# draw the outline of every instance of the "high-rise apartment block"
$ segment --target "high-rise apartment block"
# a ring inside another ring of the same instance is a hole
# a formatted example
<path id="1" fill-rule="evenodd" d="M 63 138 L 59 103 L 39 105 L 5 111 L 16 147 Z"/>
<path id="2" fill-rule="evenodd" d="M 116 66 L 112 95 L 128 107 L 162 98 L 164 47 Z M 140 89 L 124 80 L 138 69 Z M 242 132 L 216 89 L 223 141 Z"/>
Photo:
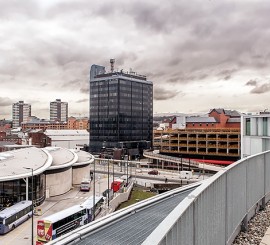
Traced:
<path id="1" fill-rule="evenodd" d="M 111 62 L 112 67 L 109 73 L 105 73 L 105 67 L 96 65 L 91 65 L 90 76 L 90 152 L 100 152 L 102 148 L 118 148 L 127 149 L 130 156 L 137 155 L 139 150 L 150 148 L 152 143 L 153 125 L 153 83 L 147 80 L 146 76 L 139 75 L 134 72 L 124 73 L 122 70 L 116 73 L 113 69 L 113 62 Z"/>
<path id="2" fill-rule="evenodd" d="M 56 101 L 50 102 L 50 120 L 52 121 L 67 122 L 68 120 L 68 103 L 66 102 L 62 102 L 61 99 L 56 99 Z"/>
<path id="3" fill-rule="evenodd" d="M 20 127 L 22 122 L 25 122 L 30 115 L 31 117 L 31 105 L 29 104 L 24 103 L 24 101 L 20 101 L 16 103 L 13 103 L 12 108 L 12 112 L 13 128 Z"/>

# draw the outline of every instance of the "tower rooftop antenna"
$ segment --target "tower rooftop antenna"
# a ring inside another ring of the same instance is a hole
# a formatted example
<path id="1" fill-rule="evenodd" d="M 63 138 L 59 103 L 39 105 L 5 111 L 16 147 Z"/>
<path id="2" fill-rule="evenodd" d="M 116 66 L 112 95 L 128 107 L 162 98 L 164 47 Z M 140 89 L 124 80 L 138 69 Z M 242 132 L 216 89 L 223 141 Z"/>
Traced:
<path id="1" fill-rule="evenodd" d="M 114 71 L 114 67 L 115 59 L 110 59 L 111 69 L 112 74 Z"/>

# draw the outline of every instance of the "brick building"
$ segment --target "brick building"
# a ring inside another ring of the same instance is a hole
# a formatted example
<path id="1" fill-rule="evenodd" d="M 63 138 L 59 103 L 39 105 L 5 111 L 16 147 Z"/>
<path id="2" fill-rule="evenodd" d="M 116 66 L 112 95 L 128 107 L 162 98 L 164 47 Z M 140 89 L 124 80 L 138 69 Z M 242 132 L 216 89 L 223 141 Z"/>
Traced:
<path id="1" fill-rule="evenodd" d="M 67 128 L 70 129 L 74 130 L 79 129 L 77 130 L 82 130 L 84 129 L 89 130 L 89 119 L 86 117 L 81 118 L 69 117 L 68 119 L 68 123 Z"/>

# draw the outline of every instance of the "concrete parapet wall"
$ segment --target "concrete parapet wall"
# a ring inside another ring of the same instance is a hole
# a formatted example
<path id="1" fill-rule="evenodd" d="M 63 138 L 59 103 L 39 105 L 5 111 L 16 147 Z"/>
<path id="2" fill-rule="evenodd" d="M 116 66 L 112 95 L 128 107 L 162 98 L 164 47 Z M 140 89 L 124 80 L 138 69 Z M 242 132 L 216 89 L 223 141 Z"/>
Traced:
<path id="1" fill-rule="evenodd" d="M 90 164 L 86 165 L 80 167 L 77 167 L 72 169 L 73 173 L 72 174 L 72 184 L 75 185 L 79 185 L 81 183 L 82 179 L 90 179 Z"/>
<path id="2" fill-rule="evenodd" d="M 133 181 L 128 187 L 128 189 L 123 193 L 117 193 L 113 194 L 115 195 L 113 199 L 110 202 L 110 213 L 116 210 L 117 207 L 122 203 L 128 200 L 130 193 L 133 187 Z"/>
<path id="3" fill-rule="evenodd" d="M 72 169 L 70 166 L 70 168 L 61 172 L 53 173 L 49 173 L 51 172 L 46 173 L 46 189 L 47 197 L 51 197 L 63 194 L 67 192 L 71 189 L 72 185 Z"/>

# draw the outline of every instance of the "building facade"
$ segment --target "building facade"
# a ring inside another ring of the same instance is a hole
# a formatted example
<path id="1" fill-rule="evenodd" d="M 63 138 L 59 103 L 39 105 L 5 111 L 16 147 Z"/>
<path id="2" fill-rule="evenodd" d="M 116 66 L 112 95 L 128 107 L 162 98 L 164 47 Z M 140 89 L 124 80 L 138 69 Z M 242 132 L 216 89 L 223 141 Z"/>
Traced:
<path id="1" fill-rule="evenodd" d="M 76 129 L 81 130 L 85 129 L 88 130 L 89 128 L 89 119 L 86 117 L 81 118 L 69 117 L 68 120 L 68 129 L 72 129 L 74 130 Z"/>
<path id="2" fill-rule="evenodd" d="M 50 121 L 42 120 L 34 120 L 36 121 L 24 122 L 21 125 L 23 132 L 24 130 L 35 129 L 40 129 L 44 131 L 48 129 L 60 130 L 64 130 L 68 129 L 68 125 L 67 122 Z"/>
<path id="3" fill-rule="evenodd" d="M 175 117 L 165 124 L 168 127 L 160 127 L 154 131 L 154 148 L 160 151 L 161 153 L 198 159 L 212 160 L 213 164 L 218 159 L 218 164 L 223 163 L 219 160 L 230 161 L 234 161 L 240 159 L 241 143 L 241 116 L 239 112 L 233 110 L 217 109 L 211 109 L 207 116 L 183 116 Z"/>
<path id="4" fill-rule="evenodd" d="M 13 103 L 12 108 L 12 112 L 13 128 L 20 127 L 22 122 L 25 122 L 30 115 L 31 117 L 31 105 L 29 104 L 24 103 L 24 101 L 20 101 L 16 103 Z"/>
<path id="5" fill-rule="evenodd" d="M 259 113 L 261 114 L 253 115 L 243 115 L 241 119 L 241 137 L 242 141 L 241 146 L 241 158 L 256 154 L 267 150 L 270 150 L 270 114 L 268 113 Z"/>
<path id="6" fill-rule="evenodd" d="M 114 72 L 106 73 L 104 67 L 100 66 L 92 65 L 90 72 L 90 152 L 100 152 L 102 148 L 124 148 L 128 149 L 130 155 L 138 154 L 139 149 L 150 148 L 152 143 L 153 125 L 153 83 L 148 81 L 146 77 L 134 73 Z"/>
<path id="7" fill-rule="evenodd" d="M 61 99 L 56 99 L 56 101 L 50 102 L 50 119 L 51 121 L 66 122 L 68 121 L 68 103 L 66 102 L 62 102 Z"/>

